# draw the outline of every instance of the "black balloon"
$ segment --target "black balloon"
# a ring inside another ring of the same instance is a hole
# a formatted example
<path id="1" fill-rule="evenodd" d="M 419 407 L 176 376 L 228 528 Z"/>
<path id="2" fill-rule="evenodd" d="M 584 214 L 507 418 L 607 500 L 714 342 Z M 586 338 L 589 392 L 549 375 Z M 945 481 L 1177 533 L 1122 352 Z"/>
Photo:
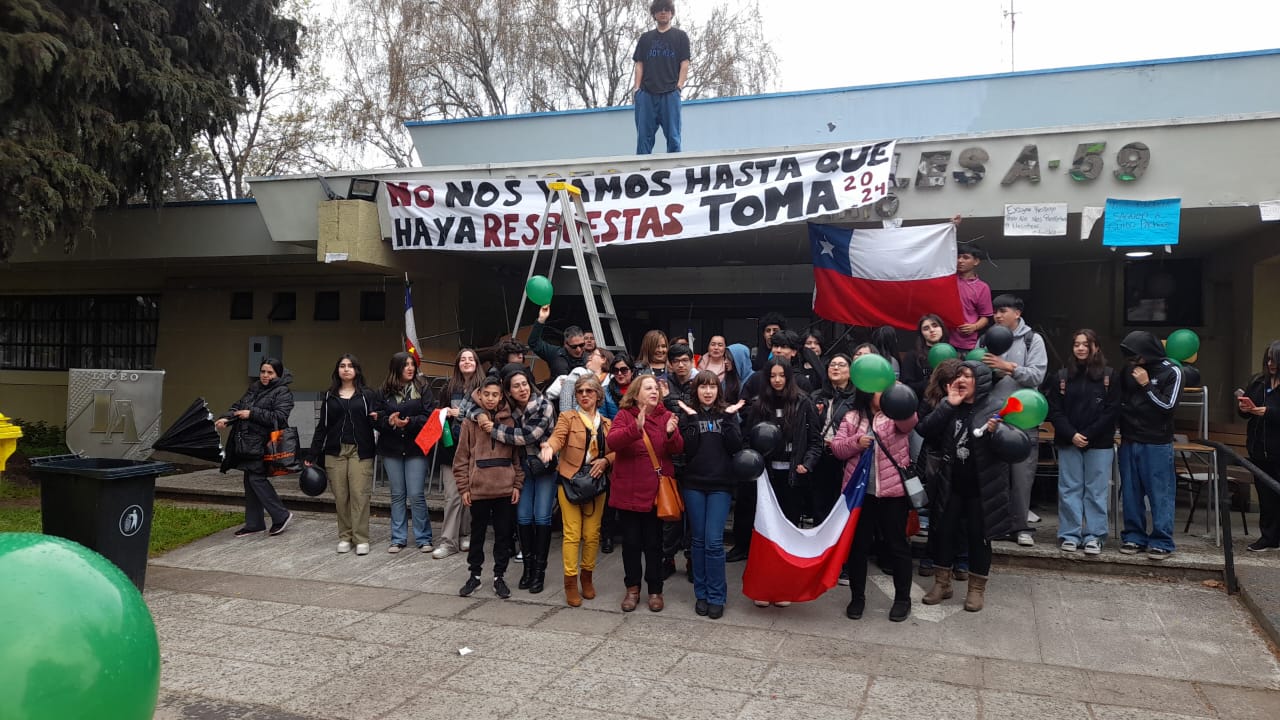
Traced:
<path id="1" fill-rule="evenodd" d="M 1198 369 L 1191 365 L 1183 364 L 1181 369 L 1183 376 L 1182 384 L 1184 388 L 1192 387 L 1197 388 L 1201 387 L 1201 374 Z"/>
<path id="2" fill-rule="evenodd" d="M 733 455 L 731 467 L 734 474 L 742 481 L 754 481 L 765 470 L 765 461 L 763 456 L 755 450 L 747 448 Z"/>
<path id="3" fill-rule="evenodd" d="M 750 447 L 765 456 L 769 456 L 783 446 L 783 442 L 781 429 L 777 425 L 767 422 L 763 422 L 756 425 L 750 432 Z"/>
<path id="4" fill-rule="evenodd" d="M 1012 347 L 1014 340 L 1014 334 L 1007 328 L 1000 325 L 994 325 L 986 331 L 981 342 L 990 354 L 1001 355 L 1008 351 Z"/>
<path id="5" fill-rule="evenodd" d="M 324 470 L 319 465 L 313 464 L 304 467 L 300 474 L 299 479 L 300 488 L 306 495 L 314 497 L 322 494 L 325 490 L 327 486 L 327 476 Z"/>
<path id="6" fill-rule="evenodd" d="M 906 420 L 916 413 L 918 408 L 918 399 L 914 391 L 906 385 L 901 383 L 895 383 L 895 385 L 884 391 L 880 399 L 880 408 L 885 415 L 894 420 Z"/>
<path id="7" fill-rule="evenodd" d="M 991 446 L 994 453 L 999 459 L 1006 462 L 1015 463 L 1026 459 L 1034 449 L 1034 444 L 1027 433 L 1006 423 L 999 423 L 991 437 Z"/>

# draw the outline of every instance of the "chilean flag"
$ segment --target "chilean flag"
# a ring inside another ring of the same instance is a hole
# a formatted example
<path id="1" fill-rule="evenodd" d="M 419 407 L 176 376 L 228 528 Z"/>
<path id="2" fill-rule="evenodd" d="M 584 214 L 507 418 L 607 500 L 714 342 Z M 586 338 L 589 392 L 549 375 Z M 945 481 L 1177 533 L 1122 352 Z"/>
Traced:
<path id="1" fill-rule="evenodd" d="M 423 357 L 417 345 L 418 337 L 414 317 L 411 292 L 411 284 L 406 272 L 405 277 L 405 324 L 404 339 L 405 351 L 413 356 L 417 365 L 421 368 Z"/>
<path id="2" fill-rule="evenodd" d="M 743 593 L 752 600 L 771 602 L 803 602 L 815 599 L 836 585 L 850 549 L 870 474 L 873 453 L 864 452 L 842 495 L 843 502 L 837 502 L 821 525 L 810 529 L 798 529 L 783 515 L 765 472 L 757 480 L 757 508 L 749 554 L 743 578 Z"/>
<path id="3" fill-rule="evenodd" d="M 827 320 L 858 326 L 871 327 L 887 325 L 908 330 L 916 329 L 919 317 L 935 312 L 950 329 L 964 323 L 956 273 L 956 227 L 953 223 L 882 229 L 850 229 L 810 223 L 809 230 L 815 285 L 813 307 L 815 314 Z"/>

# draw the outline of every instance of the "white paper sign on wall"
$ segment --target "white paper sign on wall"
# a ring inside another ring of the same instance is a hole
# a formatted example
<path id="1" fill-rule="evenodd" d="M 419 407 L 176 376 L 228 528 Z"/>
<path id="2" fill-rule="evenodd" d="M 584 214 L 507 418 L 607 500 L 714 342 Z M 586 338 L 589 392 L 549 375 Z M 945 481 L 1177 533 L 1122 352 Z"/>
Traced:
<path id="1" fill-rule="evenodd" d="M 1005 237 L 1022 236 L 1053 237 L 1067 235 L 1068 203 L 1039 203 L 1035 204 L 1005 204 L 1004 233 Z"/>

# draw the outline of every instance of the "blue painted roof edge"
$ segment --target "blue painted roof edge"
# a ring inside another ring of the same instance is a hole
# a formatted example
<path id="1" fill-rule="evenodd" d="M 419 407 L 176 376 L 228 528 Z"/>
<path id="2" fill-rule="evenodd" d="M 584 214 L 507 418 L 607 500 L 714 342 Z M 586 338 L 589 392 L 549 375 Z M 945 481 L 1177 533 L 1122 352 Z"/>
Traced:
<path id="1" fill-rule="evenodd" d="M 841 93 L 889 88 L 947 84 L 973 81 L 1141 67 L 1236 59 L 1263 56 L 1280 55 L 1280 48 L 1261 50 L 1133 61 L 999 73 L 885 83 L 867 85 L 700 99 L 688 101 L 684 105 L 709 104 Z M 566 116 L 625 111 L 632 109 L 631 105 L 587 108 L 490 116 L 408 121 L 403 124 L 407 128 L 477 122 Z"/>
<path id="2" fill-rule="evenodd" d="M 168 202 L 164 203 L 159 207 L 166 208 L 227 205 L 256 204 L 256 198 L 234 198 L 232 199 L 219 199 L 205 200 Z M 126 205 L 124 209 L 149 209 L 155 207 L 148 203 L 135 203 Z"/>

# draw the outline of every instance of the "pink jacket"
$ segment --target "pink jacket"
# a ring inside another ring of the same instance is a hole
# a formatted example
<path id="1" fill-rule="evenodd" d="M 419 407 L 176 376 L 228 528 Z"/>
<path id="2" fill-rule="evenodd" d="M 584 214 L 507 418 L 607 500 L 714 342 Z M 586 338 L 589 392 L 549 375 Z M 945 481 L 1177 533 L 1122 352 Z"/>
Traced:
<path id="1" fill-rule="evenodd" d="M 892 462 L 905 469 L 910 461 L 909 435 L 919 420 L 914 413 L 907 420 L 895 421 L 880 413 L 874 415 L 874 428 L 881 441 L 885 444 L 894 461 L 880 451 L 876 452 L 876 465 L 871 481 L 874 485 L 874 495 L 878 497 L 902 497 L 905 493 L 901 477 Z M 849 411 L 841 422 L 838 431 L 831 441 L 831 447 L 834 457 L 845 461 L 842 489 L 848 484 L 863 451 L 858 445 L 859 438 L 870 434 L 867 421 L 859 411 Z"/>

